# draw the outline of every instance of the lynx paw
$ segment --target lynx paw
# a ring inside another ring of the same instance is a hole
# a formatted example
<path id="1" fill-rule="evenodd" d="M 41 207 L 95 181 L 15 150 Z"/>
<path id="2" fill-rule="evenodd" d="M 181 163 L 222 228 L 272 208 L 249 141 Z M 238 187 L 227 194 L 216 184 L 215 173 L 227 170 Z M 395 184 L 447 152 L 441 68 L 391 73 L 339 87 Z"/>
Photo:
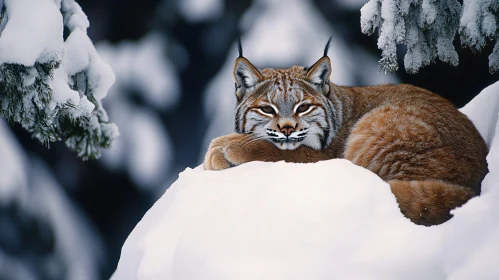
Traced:
<path id="1" fill-rule="evenodd" d="M 250 160 L 247 153 L 245 153 L 244 146 L 249 143 L 252 139 L 251 135 L 237 134 L 229 134 L 231 135 L 222 136 L 217 138 L 212 141 L 205 156 L 204 165 L 205 170 L 220 170 L 229 168 L 241 164 Z"/>

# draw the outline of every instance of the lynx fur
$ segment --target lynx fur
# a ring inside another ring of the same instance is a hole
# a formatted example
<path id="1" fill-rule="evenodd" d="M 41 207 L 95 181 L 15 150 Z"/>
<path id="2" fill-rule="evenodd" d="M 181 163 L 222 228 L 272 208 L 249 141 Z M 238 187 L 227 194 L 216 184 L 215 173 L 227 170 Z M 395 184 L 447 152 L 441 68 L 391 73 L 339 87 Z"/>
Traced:
<path id="1" fill-rule="evenodd" d="M 239 44 L 240 55 L 235 62 L 234 70 L 237 104 L 235 118 L 235 134 L 220 137 L 213 140 L 205 156 L 204 167 L 208 170 L 221 170 L 252 161 L 283 161 L 301 163 L 308 163 L 337 158 L 344 158 L 377 174 L 389 184 L 403 214 L 414 223 L 428 226 L 443 223 L 451 218 L 450 210 L 460 206 L 474 196 L 479 195 L 481 182 L 487 172 L 487 148 L 484 141 L 470 120 L 456 109 L 451 102 L 427 90 L 407 84 L 358 87 L 346 87 L 330 83 L 331 63 L 327 53 L 329 41 L 323 56 L 311 67 L 294 66 L 286 69 L 258 69 L 242 56 L 242 51 Z"/>

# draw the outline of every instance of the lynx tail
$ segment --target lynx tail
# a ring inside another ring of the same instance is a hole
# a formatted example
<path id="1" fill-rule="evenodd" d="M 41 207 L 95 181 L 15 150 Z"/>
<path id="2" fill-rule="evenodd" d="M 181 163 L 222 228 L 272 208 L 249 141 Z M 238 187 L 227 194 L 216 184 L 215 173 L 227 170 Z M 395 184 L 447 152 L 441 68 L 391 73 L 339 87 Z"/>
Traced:
<path id="1" fill-rule="evenodd" d="M 436 180 L 420 181 L 408 181 L 392 180 L 388 182 L 390 184 L 392 193 L 394 194 L 399 205 L 401 212 L 414 223 L 421 225 L 429 226 L 444 223 L 452 217 L 451 210 L 464 204 L 472 197 L 478 195 L 470 188 L 454 185 L 441 181 Z"/>

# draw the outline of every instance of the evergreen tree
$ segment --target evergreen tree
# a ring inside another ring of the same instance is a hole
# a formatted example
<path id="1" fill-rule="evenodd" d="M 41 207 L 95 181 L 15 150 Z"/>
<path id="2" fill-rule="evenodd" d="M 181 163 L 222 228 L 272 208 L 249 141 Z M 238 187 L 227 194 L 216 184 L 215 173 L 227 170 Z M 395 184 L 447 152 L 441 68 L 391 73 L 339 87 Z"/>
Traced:
<path id="1" fill-rule="evenodd" d="M 99 57 L 86 33 L 89 22 L 79 5 L 73 0 L 0 0 L 0 114 L 11 123 L 17 123 L 30 132 L 34 138 L 48 146 L 50 142 L 62 140 L 71 149 L 84 159 L 100 157 L 100 149 L 109 147 L 118 134 L 117 126 L 109 121 L 106 112 L 102 106 L 101 101 L 114 81 L 114 76 L 111 70 Z"/>
<path id="2" fill-rule="evenodd" d="M 0 118 L 0 256 L 0 279 L 19 280 L 94 280 L 99 278 L 106 251 L 97 232 L 81 210 L 67 194 L 55 178 L 46 164 L 36 156 L 29 156 L 25 153 L 6 123 Z"/>
<path id="3" fill-rule="evenodd" d="M 489 71 L 493 73 L 499 71 L 499 43 L 497 39 L 499 35 L 499 0 L 464 0 L 462 5 L 456 0 L 371 0 L 361 8 L 361 27 L 363 33 L 372 35 L 377 29 L 379 33 L 378 48 L 382 50 L 382 56 L 380 60 L 380 69 L 385 72 L 390 72 L 398 69 L 396 50 L 397 44 L 406 45 L 407 49 L 404 59 L 405 70 L 410 73 L 415 73 L 421 68 L 433 62 L 436 58 L 455 66 L 459 63 L 458 55 L 453 44 L 456 34 L 460 35 L 461 44 L 465 47 L 469 47 L 474 51 L 481 51 L 488 41 L 496 41 L 493 51 L 489 58 Z"/>

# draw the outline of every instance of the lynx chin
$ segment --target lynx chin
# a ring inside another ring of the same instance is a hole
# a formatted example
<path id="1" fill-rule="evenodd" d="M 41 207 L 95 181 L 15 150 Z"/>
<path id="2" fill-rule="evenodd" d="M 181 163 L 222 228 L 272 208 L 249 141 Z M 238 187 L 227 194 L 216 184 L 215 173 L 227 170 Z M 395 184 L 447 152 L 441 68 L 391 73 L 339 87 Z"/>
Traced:
<path id="1" fill-rule="evenodd" d="M 488 171 L 486 157 L 488 151 L 484 141 L 470 120 L 456 109 L 451 102 L 427 90 L 410 85 L 384 85 L 360 87 L 349 87 L 336 85 L 330 82 L 331 62 L 327 54 L 331 38 L 325 48 L 323 57 L 310 67 L 295 66 L 285 69 L 257 69 L 242 53 L 241 43 L 238 44 L 239 56 L 235 62 L 233 73 L 235 81 L 237 104 L 235 112 L 235 134 L 220 137 L 213 140 L 205 156 L 204 167 L 208 170 L 221 170 L 252 161 L 281 161 L 307 163 L 336 158 L 344 158 L 375 173 L 389 184 L 403 214 L 416 224 L 429 226 L 443 223 L 451 218 L 450 210 L 462 205 L 472 197 L 480 194 L 481 181 Z"/>

